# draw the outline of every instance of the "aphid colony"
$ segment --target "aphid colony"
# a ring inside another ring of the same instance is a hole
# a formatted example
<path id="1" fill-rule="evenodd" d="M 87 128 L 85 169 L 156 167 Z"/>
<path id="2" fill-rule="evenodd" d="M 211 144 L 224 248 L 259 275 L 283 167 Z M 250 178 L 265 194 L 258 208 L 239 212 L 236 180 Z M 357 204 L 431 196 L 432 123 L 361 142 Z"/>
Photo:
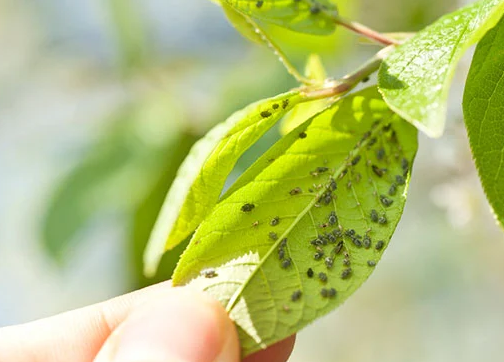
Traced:
<path id="1" fill-rule="evenodd" d="M 351 228 L 344 228 L 340 223 L 335 209 L 328 212 L 325 221 L 318 226 L 324 230 L 308 242 L 313 251 L 312 258 L 316 264 L 306 270 L 306 277 L 321 284 L 320 294 L 321 298 L 335 298 L 338 292 L 334 287 L 325 287 L 330 281 L 329 275 L 333 269 L 340 270 L 337 274 L 341 280 L 349 280 L 354 274 L 351 259 L 351 248 L 373 249 L 376 253 L 382 251 L 385 246 L 385 240 L 373 240 L 372 233 L 372 224 L 386 225 L 388 222 L 385 210 L 392 206 L 400 187 L 406 184 L 405 179 L 409 172 L 409 163 L 407 159 L 401 156 L 401 149 L 397 142 L 397 136 L 388 124 L 380 130 L 376 130 L 378 122 L 373 127 L 373 132 L 366 132 L 351 153 L 342 169 L 338 172 L 325 166 L 319 166 L 310 172 L 311 177 L 318 177 L 329 173 L 328 182 L 315 185 L 307 191 L 316 196 L 313 206 L 319 208 L 323 206 L 330 206 L 334 208 L 336 197 L 335 193 L 338 189 L 337 182 L 348 176 L 350 180 L 347 184 L 348 188 L 352 188 L 352 182 L 360 182 L 363 174 L 355 172 L 355 168 L 359 165 L 368 169 L 369 182 L 372 184 L 371 176 L 374 175 L 382 185 L 384 181 L 392 181 L 386 194 L 374 192 L 377 199 L 377 206 L 380 210 L 372 209 L 364 216 L 369 220 L 367 229 L 362 234 Z M 388 142 L 396 145 L 397 152 L 389 157 L 384 147 L 380 145 L 374 154 L 376 162 L 383 165 L 375 165 L 371 159 L 363 160 L 364 156 L 358 153 L 367 147 L 368 152 L 373 146 L 381 143 L 376 134 L 383 136 L 384 132 L 391 132 Z M 292 267 L 293 261 L 289 251 L 287 238 L 283 238 L 278 244 L 278 259 L 282 269 L 288 269 Z M 388 166 L 394 159 L 399 163 L 402 173 L 397 175 L 390 174 Z M 295 290 L 292 294 L 290 300 L 294 302 L 301 300 L 303 295 L 302 290 Z M 241 212 L 248 213 L 255 209 L 255 204 L 248 203 L 241 205 Z M 292 197 L 303 193 L 302 187 L 297 186 L 288 192 Z M 280 216 L 275 216 L 268 222 L 271 227 L 277 226 L 281 221 Z M 276 243 L 280 236 L 276 232 L 270 231 L 267 237 Z M 376 260 L 367 260 L 366 265 L 371 268 L 376 266 Z M 302 132 L 299 138 L 307 138 L 306 132 Z M 211 273 L 205 276 L 209 278 L 215 276 Z M 289 307 L 284 305 L 284 310 L 289 311 Z M 257 226 L 259 222 L 255 221 L 253 226 Z"/>
<path id="2" fill-rule="evenodd" d="M 323 10 L 327 10 L 327 6 L 320 4 L 316 3 L 314 0 L 310 0 L 310 6 L 309 10 L 312 15 L 316 15 L 320 13 Z M 264 4 L 264 0 L 260 0 L 256 1 L 255 5 L 257 9 L 261 9 L 262 8 Z M 291 1 L 295 4 L 300 3 L 303 1 L 301 0 L 293 0 Z"/>

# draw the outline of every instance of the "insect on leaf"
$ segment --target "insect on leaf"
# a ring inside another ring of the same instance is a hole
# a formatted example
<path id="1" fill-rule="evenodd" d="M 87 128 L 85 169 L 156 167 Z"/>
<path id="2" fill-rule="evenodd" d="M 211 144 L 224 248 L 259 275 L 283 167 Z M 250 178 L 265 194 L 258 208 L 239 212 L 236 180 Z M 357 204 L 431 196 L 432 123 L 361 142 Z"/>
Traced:
<path id="1" fill-rule="evenodd" d="M 172 249 L 190 235 L 208 214 L 217 202 L 227 177 L 233 168 L 239 157 L 296 104 L 304 100 L 302 95 L 295 90 L 278 96 L 254 103 L 235 113 L 224 122 L 216 126 L 202 139 L 195 144 L 181 166 L 163 205 L 147 246 L 144 259 L 146 275 L 153 275 L 160 259 L 165 250 Z"/>
<path id="2" fill-rule="evenodd" d="M 481 39 L 489 29 L 496 24 L 504 12 L 504 0 L 482 0 L 444 16 L 409 39 L 386 59 L 379 71 L 378 81 L 380 91 L 388 105 L 398 114 L 431 137 L 438 137 L 442 135 L 444 129 L 446 114 L 446 101 L 453 73 L 459 60 L 468 47 Z"/>
<path id="3" fill-rule="evenodd" d="M 335 24 L 331 17 L 338 11 L 333 1 L 327 0 L 299 0 L 301 1 L 287 0 L 222 0 L 243 14 L 253 18 L 278 25 L 298 32 L 319 35 L 327 35 L 331 33 L 335 30 Z"/>
<path id="4" fill-rule="evenodd" d="M 503 111 L 504 97 L 504 22 L 502 18 L 497 26 L 488 32 L 478 45 L 472 63 L 466 84 L 463 105 L 465 121 L 474 158 L 486 195 L 501 226 L 504 226 L 504 115 Z"/>
<path id="5" fill-rule="evenodd" d="M 370 275 L 388 244 L 403 211 L 412 162 L 417 148 L 416 129 L 389 110 L 375 88 L 369 88 L 341 100 L 298 127 L 279 141 L 248 169 L 199 227 L 174 272 L 173 285 L 191 285 L 210 293 L 224 305 L 237 326 L 244 356 L 285 338 L 343 303 Z"/>

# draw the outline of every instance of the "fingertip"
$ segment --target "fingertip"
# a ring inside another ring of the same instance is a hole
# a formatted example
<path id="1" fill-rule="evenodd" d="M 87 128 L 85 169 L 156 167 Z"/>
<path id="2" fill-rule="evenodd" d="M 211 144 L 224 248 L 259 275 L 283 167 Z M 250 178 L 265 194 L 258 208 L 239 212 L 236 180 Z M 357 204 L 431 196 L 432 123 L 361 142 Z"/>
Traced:
<path id="1" fill-rule="evenodd" d="M 217 301 L 202 293 L 185 288 L 173 288 L 162 294 L 154 301 L 145 304 L 131 314 L 111 335 L 96 358 L 94 362 L 138 362 L 143 361 L 218 362 L 237 362 L 239 358 L 239 351 L 238 338 L 234 325 L 221 305 Z"/>
<path id="2" fill-rule="evenodd" d="M 291 354 L 293 350 L 295 342 L 296 335 L 292 335 L 284 340 L 270 346 L 267 349 L 259 351 L 245 358 L 243 362 L 283 362 L 287 361 Z"/>

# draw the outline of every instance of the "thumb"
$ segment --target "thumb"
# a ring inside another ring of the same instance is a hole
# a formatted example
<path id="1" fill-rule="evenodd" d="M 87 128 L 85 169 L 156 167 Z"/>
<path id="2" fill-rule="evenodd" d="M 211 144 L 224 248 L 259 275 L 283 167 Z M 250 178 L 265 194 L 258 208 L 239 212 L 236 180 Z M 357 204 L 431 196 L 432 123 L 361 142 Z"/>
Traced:
<path id="1" fill-rule="evenodd" d="M 116 328 L 106 341 L 96 357 L 95 362 L 239 362 L 239 347 L 237 334 L 234 326 L 224 309 L 218 302 L 203 294 L 186 288 L 173 288 L 162 294 L 154 301 L 146 303 L 135 310 Z"/>

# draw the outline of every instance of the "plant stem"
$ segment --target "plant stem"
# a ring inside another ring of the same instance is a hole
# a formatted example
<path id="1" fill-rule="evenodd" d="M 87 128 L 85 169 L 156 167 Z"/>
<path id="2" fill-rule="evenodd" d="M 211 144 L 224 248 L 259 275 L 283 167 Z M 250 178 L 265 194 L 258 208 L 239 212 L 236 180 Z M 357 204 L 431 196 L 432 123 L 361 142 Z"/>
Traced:
<path id="1" fill-rule="evenodd" d="M 383 60 L 389 53 L 396 48 L 392 45 L 381 50 L 374 56 L 356 70 L 340 79 L 326 83 L 323 87 L 313 88 L 315 87 L 306 87 L 304 94 L 307 99 L 311 100 L 320 99 L 344 95 L 350 91 L 366 78 L 378 70 Z"/>
<path id="2" fill-rule="evenodd" d="M 332 17 L 335 23 L 340 25 L 350 30 L 371 40 L 386 46 L 393 45 L 399 45 L 400 42 L 374 30 L 363 25 L 357 22 L 346 19 L 337 15 L 333 15 Z"/>
<path id="3" fill-rule="evenodd" d="M 255 32 L 259 35 L 262 40 L 274 53 L 278 57 L 279 61 L 283 64 L 289 74 L 290 74 L 300 83 L 307 85 L 315 83 L 310 79 L 300 74 L 293 64 L 290 62 L 285 54 L 265 32 L 249 17 L 245 17 L 246 21 L 254 28 Z"/>

